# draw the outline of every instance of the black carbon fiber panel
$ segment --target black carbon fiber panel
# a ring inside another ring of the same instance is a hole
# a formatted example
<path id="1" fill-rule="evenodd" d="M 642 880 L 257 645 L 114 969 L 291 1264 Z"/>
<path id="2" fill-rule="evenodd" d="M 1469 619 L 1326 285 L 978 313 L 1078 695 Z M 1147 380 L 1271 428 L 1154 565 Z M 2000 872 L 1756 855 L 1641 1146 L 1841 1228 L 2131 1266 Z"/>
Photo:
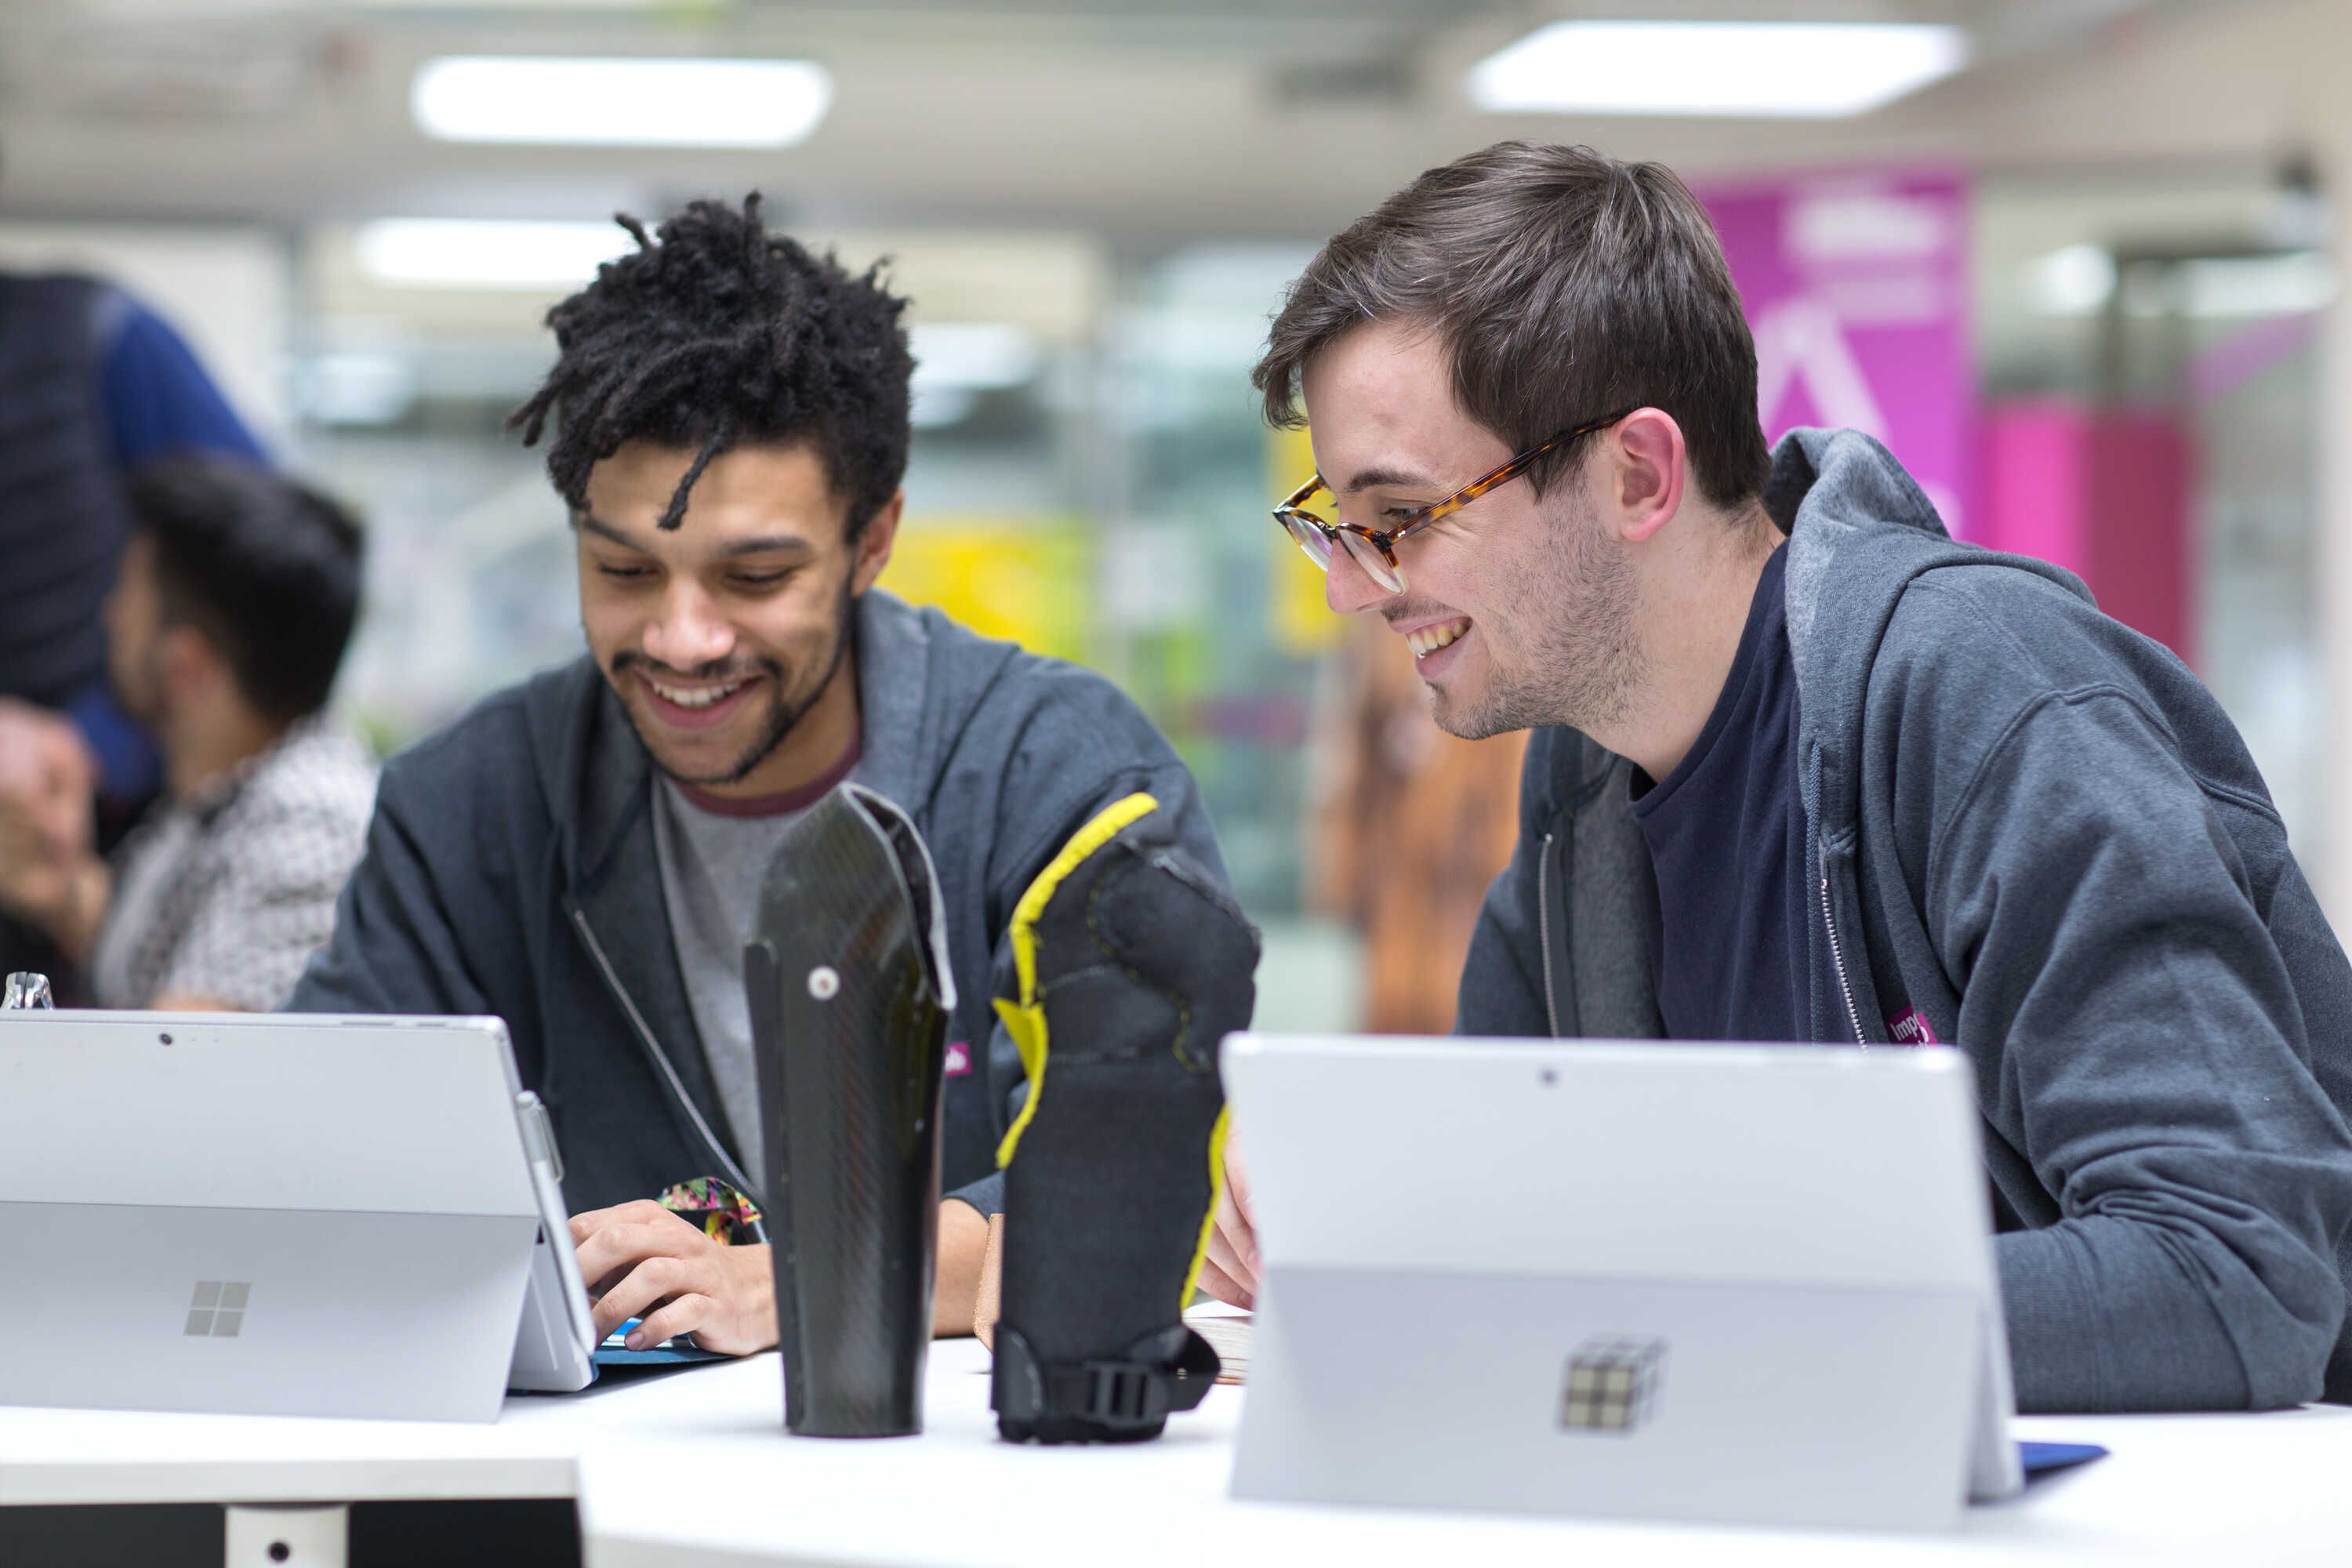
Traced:
<path id="1" fill-rule="evenodd" d="M 758 931 L 746 952 L 746 984 L 751 1009 L 773 1205 L 770 1218 L 790 1430 L 812 1436 L 892 1436 L 920 1431 L 922 1376 L 932 1325 L 943 1058 L 948 1022 L 931 958 L 932 878 L 919 834 L 889 801 L 846 785 L 814 806 L 781 842 L 765 876 Z"/>

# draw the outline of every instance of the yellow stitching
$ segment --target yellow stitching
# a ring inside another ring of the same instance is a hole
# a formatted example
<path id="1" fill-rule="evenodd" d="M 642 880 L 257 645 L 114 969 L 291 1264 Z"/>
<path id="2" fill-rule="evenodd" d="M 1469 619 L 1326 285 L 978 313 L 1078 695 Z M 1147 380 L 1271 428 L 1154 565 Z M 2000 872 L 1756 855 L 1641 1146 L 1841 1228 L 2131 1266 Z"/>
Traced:
<path id="1" fill-rule="evenodd" d="M 1022 1111 L 1000 1145 L 999 1167 L 1010 1164 L 1023 1134 L 1040 1105 L 1048 1051 L 1045 1016 L 1035 992 L 1035 924 L 1060 882 L 1130 824 L 1158 808 L 1156 799 L 1139 793 L 1115 804 L 1083 827 L 1027 890 L 1015 909 L 1012 929 L 1021 995 L 1018 1004 L 998 997 L 993 1003 L 1013 1039 L 1029 1075 L 1029 1093 Z M 1225 1186 L 1223 1158 L 1229 1125 L 1230 1109 L 1221 1106 L 1208 1143 L 1210 1196 L 1176 1306 L 1180 1317 L 1194 1294 Z M 1140 988 L 1166 995 L 1175 1004 L 1179 1024 L 1169 1047 L 1181 1071 L 1200 1071 L 1186 1060 L 1183 1046 L 1193 1026 L 1189 997 L 1153 985 L 1103 937 L 1098 914 L 1100 884 L 1089 891 L 1086 921 L 1090 939 Z"/>
<path id="2" fill-rule="evenodd" d="M 1230 1106 L 1221 1107 L 1209 1141 L 1210 1200 L 1177 1305 L 1180 1318 L 1192 1300 L 1202 1268 L 1225 1186 L 1223 1156 L 1229 1129 Z"/>
<path id="3" fill-rule="evenodd" d="M 1024 1106 L 999 1144 L 999 1168 L 1010 1165 L 1021 1138 L 1041 1104 L 1049 1043 L 1045 1015 L 1036 993 L 1035 924 L 1057 887 L 1080 865 L 1130 824 L 1158 808 L 1159 802 L 1148 793 L 1137 792 L 1106 808 L 1078 830 L 1021 897 L 1009 927 L 1013 945 L 1018 987 L 1017 1004 L 995 998 L 997 1009 L 1021 1050 L 1030 1077 Z M 1028 1038 L 1034 1039 L 1035 1061 L 1031 1065 L 1024 1031 L 1013 1022 L 1015 1012 L 1030 1016 Z"/>
<path id="4" fill-rule="evenodd" d="M 1178 1300 L 1177 1311 L 1180 1318 L 1194 1294 L 1224 1188 L 1223 1153 L 1229 1123 L 1229 1107 L 1221 1103 L 1208 1144 L 1210 1196 Z M 1174 1004 L 1179 1022 L 1169 1047 L 1181 1070 L 1192 1075 L 1202 1070 L 1186 1058 L 1184 1044 L 1192 1030 L 1192 1015 L 1188 997 L 1176 991 L 1153 986 L 1142 973 L 1122 959 L 1117 949 L 1102 936 L 1097 911 L 1104 889 L 1099 880 L 1089 892 L 1087 922 L 1090 938 L 1103 953 L 1112 958 L 1137 987 L 1165 995 Z"/>

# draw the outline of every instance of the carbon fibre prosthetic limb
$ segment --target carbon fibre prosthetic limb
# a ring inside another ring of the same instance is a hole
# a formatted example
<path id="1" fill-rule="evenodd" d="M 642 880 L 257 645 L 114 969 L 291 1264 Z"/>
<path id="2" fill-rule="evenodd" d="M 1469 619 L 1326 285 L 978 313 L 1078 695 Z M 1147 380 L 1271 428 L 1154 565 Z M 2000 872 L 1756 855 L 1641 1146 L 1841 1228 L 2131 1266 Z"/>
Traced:
<path id="1" fill-rule="evenodd" d="M 812 1436 L 876 1436 L 919 1432 L 924 1366 L 932 1330 L 943 1055 L 954 999 L 934 867 L 915 826 L 892 802 L 854 784 L 842 784 L 790 827 L 764 875 L 758 925 L 744 961 L 770 1167 L 769 1215 L 789 1430 Z"/>
<path id="2" fill-rule="evenodd" d="M 1001 1319 L 995 1331 L 992 1400 L 1003 1437 L 1053 1443 L 1144 1440 L 1160 1435 L 1169 1413 L 1198 1405 L 1218 1373 L 1216 1353 L 1181 1321 L 1197 1278 L 1222 1185 L 1225 1116 L 1217 1060 L 1223 1037 L 1249 1024 L 1259 938 L 1214 878 L 1177 847 L 1170 820 L 1150 795 L 1134 795 L 1108 808 L 1080 830 L 1019 901 L 1012 924 L 1015 993 L 996 1002 L 1028 1069 L 1029 1097 L 999 1152 L 1007 1173 Z"/>

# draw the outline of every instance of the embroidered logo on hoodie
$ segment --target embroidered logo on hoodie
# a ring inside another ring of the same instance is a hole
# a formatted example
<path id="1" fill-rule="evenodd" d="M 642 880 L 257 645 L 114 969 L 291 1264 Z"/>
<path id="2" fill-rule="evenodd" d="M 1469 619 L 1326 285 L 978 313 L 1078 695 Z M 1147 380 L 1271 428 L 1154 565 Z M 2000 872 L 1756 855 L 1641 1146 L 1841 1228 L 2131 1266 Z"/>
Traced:
<path id="1" fill-rule="evenodd" d="M 1912 1046 L 1941 1044 L 1927 1016 L 1916 1006 L 1886 1019 L 1892 1039 L 1898 1044 Z"/>

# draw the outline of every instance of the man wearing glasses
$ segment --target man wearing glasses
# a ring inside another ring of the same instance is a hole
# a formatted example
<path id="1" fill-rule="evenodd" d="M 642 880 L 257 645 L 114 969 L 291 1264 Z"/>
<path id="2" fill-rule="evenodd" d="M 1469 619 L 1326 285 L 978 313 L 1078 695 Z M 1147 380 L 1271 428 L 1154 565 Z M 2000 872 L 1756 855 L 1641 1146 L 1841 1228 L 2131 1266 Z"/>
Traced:
<path id="1" fill-rule="evenodd" d="M 1472 1034 L 1958 1045 L 1976 1060 L 2017 1394 L 2024 1409 L 2263 1408 L 2352 1395 L 2345 1279 L 2352 1205 L 2352 971 L 2292 855 L 2263 781 L 2226 715 L 2172 654 L 2098 613 L 2079 581 L 2048 564 L 1956 544 L 1894 458 L 1859 433 L 1801 430 L 1769 451 L 1758 424 L 1756 353 L 1712 226 L 1671 172 L 1572 148 L 1503 143 L 1431 172 L 1329 242 L 1290 290 L 1255 378 L 1275 422 L 1309 421 L 1319 470 L 1276 515 L 1328 575 L 1332 609 L 1380 616 L 1406 644 L 1445 730 L 1472 738 L 1530 727 L 1517 852 L 1488 894 L 1464 973 L 1456 1027 Z M 1244 1171 L 1237 1173 L 1206 1280 L 1239 1301 L 1255 1286 Z"/>

